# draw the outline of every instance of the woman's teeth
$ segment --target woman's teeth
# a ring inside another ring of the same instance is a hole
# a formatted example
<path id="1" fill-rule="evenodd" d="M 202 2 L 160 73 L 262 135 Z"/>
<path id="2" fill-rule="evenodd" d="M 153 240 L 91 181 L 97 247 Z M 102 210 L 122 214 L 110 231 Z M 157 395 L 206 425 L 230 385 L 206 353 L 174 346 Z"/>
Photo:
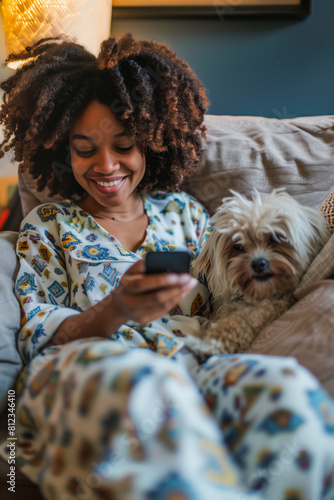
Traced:
<path id="1" fill-rule="evenodd" d="M 108 182 L 110 183 L 96 181 L 97 184 L 104 187 L 109 187 L 114 186 L 120 183 L 124 178 L 122 178 L 115 181 L 111 182 Z"/>

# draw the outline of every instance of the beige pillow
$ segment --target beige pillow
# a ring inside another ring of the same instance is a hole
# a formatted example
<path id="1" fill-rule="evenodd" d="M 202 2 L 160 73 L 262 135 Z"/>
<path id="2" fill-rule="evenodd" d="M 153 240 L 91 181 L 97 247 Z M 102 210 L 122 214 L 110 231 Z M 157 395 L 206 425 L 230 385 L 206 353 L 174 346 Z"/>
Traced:
<path id="1" fill-rule="evenodd" d="M 230 195 L 230 188 L 249 197 L 255 187 L 261 192 L 266 193 L 277 187 L 286 187 L 288 193 L 307 206 L 318 207 L 328 195 L 334 183 L 334 116 L 326 116 L 304 117 L 282 120 L 262 117 L 205 115 L 205 122 L 209 144 L 203 143 L 203 150 L 197 171 L 180 186 L 201 201 L 211 214 L 220 204 L 223 197 Z"/>

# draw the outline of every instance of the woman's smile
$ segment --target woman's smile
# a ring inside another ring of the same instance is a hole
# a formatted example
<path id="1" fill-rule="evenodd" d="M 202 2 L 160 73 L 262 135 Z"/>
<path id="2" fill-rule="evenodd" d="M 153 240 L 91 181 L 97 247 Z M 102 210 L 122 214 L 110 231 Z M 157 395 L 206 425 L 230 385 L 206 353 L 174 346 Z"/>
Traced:
<path id="1" fill-rule="evenodd" d="M 97 189 L 102 193 L 111 193 L 118 192 L 123 187 L 128 176 L 117 176 L 119 177 L 104 179 L 105 178 L 91 179 L 94 183 L 96 188 Z"/>

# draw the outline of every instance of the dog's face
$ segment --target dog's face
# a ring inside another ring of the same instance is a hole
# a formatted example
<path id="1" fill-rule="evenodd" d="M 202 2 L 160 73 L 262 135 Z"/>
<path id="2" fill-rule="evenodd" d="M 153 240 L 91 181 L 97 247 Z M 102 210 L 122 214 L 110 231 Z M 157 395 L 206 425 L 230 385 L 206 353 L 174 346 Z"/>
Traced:
<path id="1" fill-rule="evenodd" d="M 258 195 L 251 201 L 236 193 L 234 197 L 223 200 L 223 204 L 212 218 L 213 230 L 194 266 L 195 272 L 206 275 L 209 288 L 215 298 L 230 294 L 242 295 L 249 300 L 255 300 L 278 297 L 295 288 L 312 259 L 329 237 L 326 221 L 316 210 L 302 206 L 284 192 L 276 191 L 262 198 Z"/>
<path id="2" fill-rule="evenodd" d="M 222 264 L 225 268 L 226 279 L 229 283 L 231 289 L 251 300 L 267 298 L 283 294 L 295 287 L 300 279 L 302 268 L 297 249 L 286 239 L 284 229 L 280 232 L 278 227 L 273 231 L 269 231 L 266 225 L 262 226 L 247 217 L 248 221 L 240 227 L 234 227 L 230 232 L 225 234 L 225 238 L 220 238 L 220 243 L 223 243 L 222 254 Z"/>

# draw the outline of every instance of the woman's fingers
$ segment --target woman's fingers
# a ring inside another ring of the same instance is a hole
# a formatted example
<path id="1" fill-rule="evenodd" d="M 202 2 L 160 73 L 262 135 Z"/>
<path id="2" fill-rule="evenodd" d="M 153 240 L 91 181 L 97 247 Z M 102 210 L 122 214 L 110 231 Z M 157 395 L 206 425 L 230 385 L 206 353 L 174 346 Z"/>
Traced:
<path id="1" fill-rule="evenodd" d="M 113 293 L 114 299 L 116 299 L 118 306 L 124 316 L 128 318 L 143 324 L 151 321 L 162 316 L 180 302 L 187 293 L 199 282 L 189 274 L 163 273 L 148 275 L 144 274 L 144 260 L 139 260 L 129 268 L 122 278 L 118 287 Z"/>
<path id="2" fill-rule="evenodd" d="M 142 324 L 148 323 L 166 314 L 174 307 L 181 302 L 184 297 L 189 293 L 193 286 L 188 285 L 183 287 L 172 290 L 167 290 L 141 295 L 132 295 L 124 298 L 124 305 L 130 318 L 131 319 Z"/>
<path id="3" fill-rule="evenodd" d="M 154 320 L 168 313 L 168 311 L 177 305 L 190 291 L 196 284 L 197 279 L 183 286 L 172 286 L 168 288 L 161 289 L 146 293 L 138 294 L 126 293 L 126 290 L 121 291 L 117 301 L 119 305 L 118 306 L 124 315 L 126 317 L 142 324 L 144 324 Z M 117 288 L 114 293 L 118 290 Z"/>
<path id="4" fill-rule="evenodd" d="M 168 288 L 164 288 L 153 292 L 148 292 L 144 294 L 124 294 L 125 304 L 135 306 L 139 305 L 143 308 L 148 308 L 154 307 L 165 308 L 167 303 L 173 303 L 172 306 L 174 305 L 193 288 L 198 282 L 191 282 L 185 285 L 181 286 L 172 286 Z"/>
<path id="5" fill-rule="evenodd" d="M 162 274 L 150 275 L 145 275 L 143 279 L 139 279 L 133 283 L 133 289 L 132 293 L 136 294 L 140 294 L 149 292 L 153 291 L 157 289 L 174 288 L 181 287 L 190 284 L 194 280 L 193 284 L 197 284 L 197 280 L 191 277 L 190 274 L 184 273 L 180 274 L 172 273 L 160 273 Z"/>
<path id="6" fill-rule="evenodd" d="M 193 283 L 196 284 L 197 280 L 191 277 L 191 275 L 186 273 L 179 274 L 173 273 L 161 273 L 149 275 L 141 274 L 124 275 L 121 281 L 120 286 L 122 283 L 122 289 L 126 289 L 130 294 L 141 294 L 154 291 L 154 290 L 178 286 L 178 287 L 186 285 L 195 280 Z"/>
<path id="7" fill-rule="evenodd" d="M 183 274 L 172 273 L 144 274 L 144 259 L 139 259 L 125 272 L 120 282 L 120 286 L 122 290 L 126 289 L 133 294 L 140 294 L 162 288 L 178 285 L 182 286 L 190 282 L 192 278 L 189 273 L 181 273 Z"/>

